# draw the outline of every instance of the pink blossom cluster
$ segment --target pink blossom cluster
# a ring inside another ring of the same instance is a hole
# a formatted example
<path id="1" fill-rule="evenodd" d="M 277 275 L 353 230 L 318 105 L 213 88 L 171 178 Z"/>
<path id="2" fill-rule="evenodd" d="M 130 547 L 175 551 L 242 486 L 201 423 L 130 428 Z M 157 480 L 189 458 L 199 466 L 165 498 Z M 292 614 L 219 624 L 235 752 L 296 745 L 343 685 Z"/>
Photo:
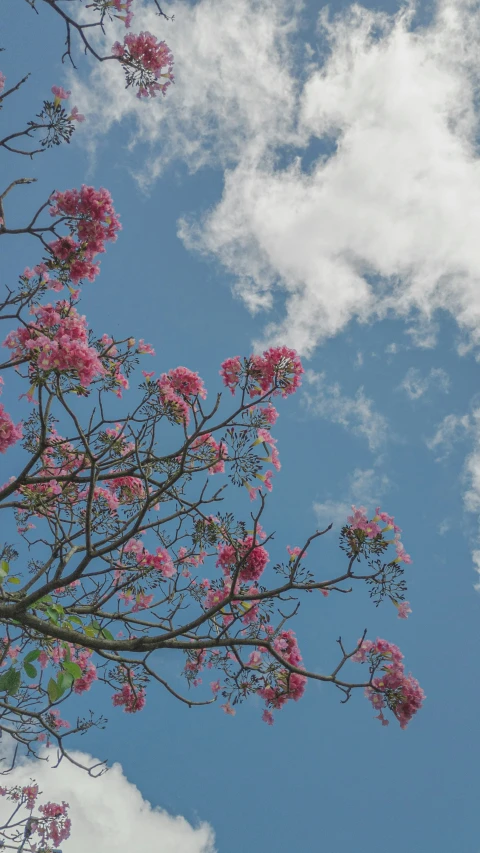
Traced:
<path id="1" fill-rule="evenodd" d="M 80 190 L 75 189 L 53 193 L 50 199 L 50 216 L 61 216 L 68 220 L 72 232 L 70 236 L 62 237 L 48 244 L 55 257 L 67 265 L 70 278 L 75 284 L 85 277 L 92 282 L 99 271 L 99 266 L 93 262 L 96 255 L 105 252 L 105 242 L 115 241 L 121 226 L 113 205 L 110 193 L 104 188 L 96 189 L 83 184 Z M 72 236 L 76 233 L 77 240 Z"/>
<path id="2" fill-rule="evenodd" d="M 190 419 L 190 409 L 194 404 L 196 397 L 206 398 L 207 393 L 202 380 L 198 374 L 184 367 L 178 367 L 163 375 L 157 382 L 160 399 L 162 403 L 172 415 L 176 421 L 188 424 Z"/>
<path id="3" fill-rule="evenodd" d="M 35 806 L 35 804 L 39 791 L 38 785 L 34 785 L 26 786 L 22 788 L 22 793 L 26 798 L 26 807 L 32 810 Z"/>
<path id="4" fill-rule="evenodd" d="M 125 36 L 123 46 L 119 41 L 115 42 L 112 48 L 113 55 L 119 58 L 126 67 L 127 75 L 127 85 L 136 82 L 139 87 L 138 97 L 154 97 L 159 92 L 165 94 L 168 87 L 173 80 L 173 55 L 164 41 L 158 42 L 155 36 L 146 31 L 139 34 L 129 34 Z M 157 81 L 161 78 L 165 78 L 165 82 L 161 84 Z M 128 75 L 128 68 L 132 69 L 132 74 Z M 163 67 L 166 71 L 162 72 Z"/>
<path id="5" fill-rule="evenodd" d="M 14 445 L 17 441 L 21 439 L 23 432 L 21 423 L 15 425 L 11 417 L 6 411 L 2 403 L 0 403 L 0 453 L 5 453 L 8 448 Z M 0 395 L 2 392 L 2 386 L 4 385 L 4 381 L 2 377 L 0 377 Z"/>
<path id="6" fill-rule="evenodd" d="M 411 674 L 406 675 L 402 661 L 403 655 L 397 646 L 377 637 L 377 641 L 359 640 L 359 647 L 357 651 L 352 657 L 352 661 L 362 663 L 367 660 L 374 661 L 378 656 L 386 663 L 381 667 L 382 675 L 372 678 L 372 686 L 368 686 L 365 690 L 365 694 L 375 709 L 379 711 L 378 718 L 384 725 L 388 725 L 388 721 L 383 714 L 383 708 L 388 705 L 399 722 L 401 728 L 405 729 L 412 718 L 422 706 L 425 695 L 418 682 Z"/>
<path id="7" fill-rule="evenodd" d="M 273 716 L 268 708 L 280 709 L 290 700 L 298 701 L 303 696 L 308 678 L 298 673 L 291 672 L 287 669 L 282 669 L 276 675 L 276 685 L 268 684 L 256 692 L 265 700 L 267 708 L 263 715 L 263 720 L 269 724 L 273 724 Z M 302 657 L 299 650 L 295 634 L 292 630 L 284 630 L 278 634 L 273 643 L 273 648 L 290 665 L 302 669 Z"/>
<path id="8" fill-rule="evenodd" d="M 374 519 L 369 520 L 364 506 L 357 508 L 352 504 L 353 515 L 346 517 L 352 531 L 360 531 L 368 538 L 375 538 L 390 530 L 394 530 L 394 540 L 385 540 L 394 545 L 398 557 L 393 562 L 398 563 L 403 562 L 407 564 L 412 563 L 412 559 L 406 552 L 403 544 L 400 539 L 401 528 L 394 523 L 394 517 L 385 512 L 381 512 L 379 507 L 376 508 Z M 385 526 L 383 527 L 379 524 L 380 520 Z"/>
<path id="9" fill-rule="evenodd" d="M 130 503 L 136 499 L 141 499 L 145 497 L 145 491 L 143 483 L 140 478 L 129 476 L 118 476 L 107 481 L 107 487 L 116 498 L 119 503 Z"/>
<path id="10" fill-rule="evenodd" d="M 249 535 L 245 539 L 237 541 L 236 545 L 225 543 L 221 544 L 217 547 L 218 555 L 216 566 L 222 569 L 225 576 L 228 577 L 233 573 L 240 562 L 244 562 L 237 578 L 242 581 L 256 581 L 261 577 L 269 559 L 269 554 L 263 546 L 255 542 L 253 536 Z"/>
<path id="11" fill-rule="evenodd" d="M 51 850 L 50 841 L 56 846 L 69 837 L 72 823 L 68 817 L 68 803 L 62 802 L 62 804 L 48 802 L 38 807 L 41 817 L 32 821 L 29 848 L 32 852 L 38 848 L 32 840 L 33 833 L 37 833 L 41 840 L 41 847 L 46 850 L 46 844 Z M 24 804 L 29 811 L 33 810 L 39 793 L 38 785 L 34 784 L 23 787 L 15 786 L 10 788 L 0 787 L 0 795 L 20 804 L 24 800 Z M 20 823 L 16 822 L 12 827 L 18 827 Z"/>
<path id="12" fill-rule="evenodd" d="M 35 803 L 38 796 L 39 790 L 38 785 L 31 785 L 22 787 L 18 786 L 14 786 L 10 788 L 0 787 L 0 796 L 6 797 L 10 800 L 17 802 L 25 798 L 25 805 L 27 809 L 31 810 L 35 807 Z"/>
<path id="13" fill-rule="evenodd" d="M 222 363 L 220 373 L 226 387 L 228 387 L 233 395 L 243 376 L 245 378 L 246 386 L 251 397 L 267 393 L 271 388 L 274 395 L 280 394 L 284 397 L 295 392 L 301 384 L 300 378 L 304 371 L 299 357 L 296 351 L 285 346 L 271 348 L 263 352 L 263 356 L 253 354 L 242 362 L 239 356 L 227 359 Z"/>
<path id="14" fill-rule="evenodd" d="M 136 557 L 138 561 L 138 568 L 152 568 L 160 572 L 166 578 L 170 578 L 175 575 L 176 569 L 172 559 L 165 548 L 157 547 L 155 554 L 150 554 L 140 541 L 135 539 L 130 539 L 124 547 L 124 553 L 133 553 Z"/>
<path id="15" fill-rule="evenodd" d="M 53 842 L 54 846 L 57 847 L 63 841 L 69 838 L 71 829 L 71 822 L 67 815 L 68 803 L 63 802 L 60 804 L 49 802 L 39 807 L 39 811 L 43 816 L 45 820 L 35 825 L 35 831 L 40 835 L 43 847 L 49 841 Z"/>
<path id="16" fill-rule="evenodd" d="M 12 359 L 27 358 L 41 370 L 73 371 L 77 373 L 81 384 L 88 386 L 96 376 L 105 374 L 105 370 L 96 350 L 88 345 L 88 329 L 85 316 L 79 315 L 75 307 L 65 300 L 61 300 L 54 305 L 31 306 L 30 313 L 36 316 L 37 321 L 10 331 L 2 345 L 12 350 Z"/>
<path id="17" fill-rule="evenodd" d="M 134 713 L 143 709 L 146 703 L 145 690 L 144 688 L 137 688 L 133 689 L 129 684 L 124 684 L 120 691 L 113 694 L 112 699 L 113 706 L 119 707 L 123 706 L 126 713 Z"/>

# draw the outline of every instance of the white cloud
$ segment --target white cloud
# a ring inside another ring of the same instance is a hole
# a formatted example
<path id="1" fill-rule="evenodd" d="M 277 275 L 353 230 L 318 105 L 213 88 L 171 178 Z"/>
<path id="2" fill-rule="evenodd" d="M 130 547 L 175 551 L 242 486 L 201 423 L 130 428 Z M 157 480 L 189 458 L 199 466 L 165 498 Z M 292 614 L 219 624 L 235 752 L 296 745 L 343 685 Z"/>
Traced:
<path id="1" fill-rule="evenodd" d="M 122 69 L 115 63 L 96 63 L 85 85 L 72 81 L 76 101 L 89 117 L 89 141 L 127 117 L 135 117 L 135 132 L 128 144 L 149 143 L 137 175 L 142 185 L 149 188 L 168 163 L 179 158 L 192 170 L 207 164 L 225 169 L 223 198 L 201 219 L 195 210 L 179 222 L 178 233 L 186 246 L 220 260 L 235 278 L 235 291 L 251 312 L 270 309 L 284 299 L 283 320 L 266 324 L 262 342 L 287 342 L 309 356 L 321 340 L 341 332 L 353 318 L 365 323 L 388 316 L 405 317 L 413 345 L 431 347 L 436 342 L 438 309 L 450 312 L 472 345 L 480 343 L 480 166 L 477 143 L 480 66 L 480 0 L 437 0 L 432 24 L 412 30 L 416 0 L 411 0 L 393 16 L 355 4 L 332 18 L 324 7 L 319 16 L 318 50 L 302 41 L 301 0 L 200 0 L 194 5 L 178 0 L 165 8 L 176 15 L 172 25 L 155 16 L 152 5 L 136 13 L 136 28 L 150 29 L 166 39 L 176 55 L 176 82 L 165 99 L 143 104 L 123 88 Z M 302 155 L 320 139 L 332 153 L 303 164 Z"/>
<path id="2" fill-rule="evenodd" d="M 445 458 L 451 451 L 455 443 L 464 439 L 470 432 L 472 425 L 469 414 L 459 416 L 449 413 L 441 422 L 438 426 L 434 435 L 426 441 L 427 447 L 431 450 L 439 454 L 436 458 L 437 461 Z"/>
<path id="3" fill-rule="evenodd" d="M 284 320 L 266 325 L 263 342 L 287 341 L 308 356 L 324 338 L 338 334 L 354 317 L 362 322 L 393 315 L 414 321 L 409 331 L 414 345 L 432 346 L 436 337 L 436 310 L 448 310 L 476 342 L 480 342 L 480 247 L 477 236 L 480 223 L 480 170 L 475 141 L 478 119 L 475 103 L 480 70 L 478 0 L 439 0 L 435 20 L 429 27 L 411 32 L 414 2 L 392 16 L 355 5 L 331 20 L 325 8 L 320 15 L 320 35 L 331 51 L 323 64 L 311 69 L 300 97 L 299 130 L 305 145 L 317 139 L 333 142 L 335 150 L 304 169 L 299 156 L 285 168 L 278 169 L 274 155 L 279 149 L 279 139 L 263 128 L 257 139 L 256 159 L 250 149 L 226 174 L 222 201 L 200 221 L 179 223 L 179 234 L 189 247 L 217 257 L 236 278 L 236 291 L 250 309 L 271 308 L 275 295 L 285 296 Z M 283 143 L 291 143 L 291 134 L 286 134 Z"/>
<path id="4" fill-rule="evenodd" d="M 367 439 L 370 450 L 377 451 L 386 441 L 387 421 L 385 417 L 374 410 L 374 405 L 372 400 L 366 397 L 362 387 L 358 389 L 354 397 L 344 396 L 338 383 L 328 384 L 325 377 L 325 373 L 316 373 L 311 370 L 306 370 L 305 377 L 303 398 L 310 412 L 338 424 Z"/>
<path id="5" fill-rule="evenodd" d="M 389 485 L 388 475 L 378 473 L 374 468 L 362 469 L 356 468 L 350 477 L 345 492 L 345 498 L 340 500 L 328 499 L 322 502 L 315 502 L 313 508 L 320 525 L 332 523 L 338 528 L 345 524 L 347 516 L 351 514 L 351 505 L 364 505 L 371 514 L 378 503 L 380 498 L 386 491 Z"/>
<path id="6" fill-rule="evenodd" d="M 125 777 L 121 765 L 115 763 L 108 772 L 99 778 L 92 779 L 85 772 L 64 760 L 57 769 L 43 761 L 26 761 L 4 778 L 4 785 L 28 784 L 31 777 L 35 779 L 44 795 L 42 801 L 68 802 L 70 806 L 69 812 L 72 822 L 72 837 L 61 845 L 65 853 L 85 853 L 88 849 L 100 853 L 130 853 L 134 851 L 160 851 L 164 853 L 215 853 L 214 834 L 212 829 L 206 822 L 194 827 L 183 817 L 171 815 L 146 801 L 136 786 Z M 73 752 L 73 757 L 90 765 L 96 761 L 86 754 Z M 0 819 L 9 815 L 8 802 L 0 797 Z"/>
<path id="7" fill-rule="evenodd" d="M 88 136 L 94 149 L 99 137 L 128 117 L 135 119 L 134 132 L 126 141 L 130 149 L 139 143 L 148 143 L 148 152 L 136 158 L 137 178 L 148 189 L 171 160 L 184 160 L 192 171 L 204 165 L 219 165 L 238 162 L 247 153 L 255 161 L 266 137 L 275 145 L 293 139 L 296 81 L 291 71 L 296 60 L 288 38 L 297 25 L 300 0 L 202 0 L 194 4 L 180 0 L 161 6 L 167 14 L 175 14 L 175 22 L 166 22 L 155 14 L 155 7 L 149 0 L 143 4 L 139 1 L 135 6 L 134 31 L 148 30 L 166 41 L 175 56 L 175 83 L 164 98 L 157 98 L 147 102 L 139 101 L 132 90 L 125 91 L 123 72 L 118 63 L 94 63 L 89 78 L 82 84 L 77 75 L 72 73 L 69 83 L 79 106 L 88 118 Z M 96 34 L 100 48 L 107 54 L 115 38 L 123 39 L 126 29 L 120 24 L 108 28 L 108 39 Z"/>
<path id="8" fill-rule="evenodd" d="M 435 386 L 444 393 L 448 393 L 450 386 L 450 379 L 446 371 L 441 368 L 432 368 L 427 376 L 422 377 L 419 370 L 416 368 L 412 367 L 408 369 L 406 374 L 399 387 L 404 390 L 410 399 L 418 399 L 424 395 L 432 385 Z"/>

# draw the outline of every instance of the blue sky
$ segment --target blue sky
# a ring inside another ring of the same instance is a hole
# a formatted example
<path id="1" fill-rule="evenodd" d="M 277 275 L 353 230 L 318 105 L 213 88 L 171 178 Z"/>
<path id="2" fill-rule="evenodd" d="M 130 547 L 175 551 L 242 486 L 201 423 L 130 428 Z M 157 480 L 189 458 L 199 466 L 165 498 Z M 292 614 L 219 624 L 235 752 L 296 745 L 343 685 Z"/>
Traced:
<path id="1" fill-rule="evenodd" d="M 3 158 L 1 185 L 19 172 L 40 178 L 37 184 L 11 196 L 10 217 L 36 209 L 50 191 L 88 183 L 109 188 L 124 225 L 117 243 L 103 256 L 101 277 L 82 291 L 82 310 L 97 332 L 146 338 L 158 353 L 143 367 L 160 372 L 180 364 L 199 371 L 211 393 L 217 389 L 219 363 L 227 356 L 251 352 L 253 343 L 283 340 L 303 352 L 308 375 L 300 393 L 283 404 L 275 430 L 283 463 L 266 514 L 267 528 L 277 531 L 271 555 L 304 541 L 317 525 L 334 521 L 334 530 L 308 554 L 318 572 L 343 565 L 337 542 L 340 523 L 351 503 L 382 507 L 396 516 L 413 563 L 406 572 L 413 615 L 402 622 L 389 602 L 376 609 L 363 591 L 303 603 L 296 629 L 307 668 L 328 669 L 335 660 L 338 635 L 353 645 L 364 629 L 398 644 L 427 695 L 425 705 L 406 731 L 381 727 L 360 692 L 343 707 L 336 692 L 311 683 L 302 701 L 281 711 L 271 729 L 261 722 L 261 705 L 250 700 L 230 719 L 216 707 L 190 711 L 154 689 L 140 718 L 114 712 L 100 688 L 91 695 L 110 721 L 105 732 L 92 732 L 78 747 L 122 766 L 87 790 L 71 770 L 40 771 L 44 791 L 60 786 L 71 798 L 75 831 L 64 851 L 142 849 L 167 853 L 237 853 L 262 851 L 393 852 L 478 853 L 478 651 L 480 628 L 478 512 L 480 508 L 480 401 L 478 394 L 480 299 L 478 112 L 480 3 L 467 0 L 417 3 L 416 14 L 402 24 L 397 3 L 330 3 L 330 18 L 318 26 L 321 3 L 289 0 L 203 0 L 170 4 L 175 23 L 158 22 L 147 9 L 138 14 L 141 25 L 165 38 L 175 53 L 176 83 L 165 100 L 151 105 L 126 97 L 114 69 L 79 60 L 77 75 L 60 66 L 63 31 L 46 8 L 37 19 L 26 4 L 4 0 L 2 68 L 11 80 L 32 70 L 31 82 L 1 116 L 7 125 L 30 118 L 53 83 L 67 85 L 86 119 L 71 144 L 32 163 Z M 4 282 L 37 260 L 35 245 L 18 239 L 1 258 Z M 15 453 L 2 458 L 2 482 L 10 475 Z M 175 680 L 175 662 L 166 657 L 161 666 Z M 250 507 L 236 494 L 231 499 L 240 513 Z M 12 400 L 9 411 L 21 418 L 21 405 Z M 149 812 L 141 798 L 166 812 Z M 133 803 L 126 830 L 125 802 Z M 172 820 L 181 814 L 193 827 Z"/>

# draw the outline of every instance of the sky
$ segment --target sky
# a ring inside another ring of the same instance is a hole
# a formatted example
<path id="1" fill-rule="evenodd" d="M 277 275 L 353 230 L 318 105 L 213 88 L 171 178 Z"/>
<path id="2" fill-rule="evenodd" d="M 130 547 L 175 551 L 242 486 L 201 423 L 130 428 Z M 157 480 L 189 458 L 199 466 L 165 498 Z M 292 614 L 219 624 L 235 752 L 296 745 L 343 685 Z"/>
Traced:
<path id="1" fill-rule="evenodd" d="M 63 29 L 47 8 L 35 17 L 27 3 L 3 0 L 0 62 L 9 80 L 33 72 L 27 85 L 1 116 L 7 125 L 32 117 L 53 83 L 72 89 L 72 100 L 87 117 L 70 144 L 31 163 L 5 158 L 0 165 L 1 186 L 19 173 L 39 180 L 9 197 L 12 222 L 37 209 L 51 191 L 86 183 L 109 188 L 124 225 L 118 241 L 102 259 L 102 275 L 82 292 L 82 310 L 97 332 L 145 338 L 157 351 L 145 368 L 162 372 L 180 364 L 199 371 L 211 393 L 219 389 L 218 368 L 224 358 L 281 342 L 299 350 L 307 370 L 300 393 L 284 402 L 275 431 L 283 465 L 267 507 L 265 527 L 277 533 L 270 551 L 280 557 L 288 545 L 301 544 L 319 525 L 334 524 L 309 555 L 318 574 L 343 565 L 337 537 L 352 503 L 394 513 L 413 564 L 405 569 L 412 615 L 403 622 L 388 601 L 376 609 L 364 591 L 305 601 L 295 627 L 307 668 L 328 671 L 336 659 L 339 634 L 352 646 L 364 630 L 398 644 L 428 699 L 405 732 L 393 724 L 383 729 L 359 691 L 343 706 L 338 693 L 311 682 L 302 701 L 283 708 L 272 728 L 262 723 L 260 703 L 250 699 L 231 719 L 216 706 L 190 710 L 154 688 L 140 717 L 113 709 L 100 687 L 88 696 L 110 720 L 105 731 L 93 731 L 77 746 L 113 768 L 100 780 L 81 779 L 74 767 L 24 762 L 18 778 L 36 776 L 47 796 L 70 800 L 74 831 L 63 852 L 148 850 L 154 853 L 286 853 L 292 849 L 326 853 L 426 851 L 480 853 L 478 736 L 480 608 L 480 396 L 478 390 L 480 350 L 480 109 L 479 0 L 350 3 L 285 0 L 184 0 L 163 7 L 175 21 L 160 20 L 139 0 L 134 28 L 150 30 L 166 40 L 175 55 L 175 82 L 165 98 L 143 104 L 123 88 L 120 68 L 91 63 L 78 52 L 77 72 L 61 64 Z M 37 261 L 37 246 L 21 238 L 3 250 L 0 272 L 3 284 Z M 15 451 L 2 457 L 2 483 L 12 473 Z M 166 675 L 176 680 L 175 661 L 160 659 Z M 248 503 L 233 495 L 238 512 L 249 512 Z M 13 401 L 8 410 L 21 418 L 22 404 Z M 120 26 L 109 30 L 109 40 L 122 35 Z"/>

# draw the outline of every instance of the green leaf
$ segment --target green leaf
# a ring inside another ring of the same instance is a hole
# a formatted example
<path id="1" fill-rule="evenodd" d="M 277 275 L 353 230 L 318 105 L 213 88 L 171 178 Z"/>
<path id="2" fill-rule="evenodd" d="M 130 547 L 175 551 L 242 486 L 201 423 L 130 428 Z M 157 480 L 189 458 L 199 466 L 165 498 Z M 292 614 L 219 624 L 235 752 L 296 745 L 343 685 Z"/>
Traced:
<path id="1" fill-rule="evenodd" d="M 26 655 L 24 659 L 24 663 L 29 663 L 35 660 L 37 660 L 41 653 L 41 649 L 36 649 L 31 651 Z"/>
<path id="2" fill-rule="evenodd" d="M 66 690 L 70 688 L 74 681 L 74 676 L 67 672 L 61 671 L 58 676 L 57 681 L 58 698 L 60 698 Z"/>
<path id="3" fill-rule="evenodd" d="M 48 683 L 47 688 L 48 695 L 51 703 L 55 702 L 59 697 L 57 683 L 51 678 Z"/>
<path id="4" fill-rule="evenodd" d="M 59 619 L 58 615 L 55 610 L 54 611 L 51 607 L 47 607 L 45 613 L 46 611 L 46 614 L 49 618 L 54 624 L 58 625 Z"/>
<path id="5" fill-rule="evenodd" d="M 9 567 L 10 569 L 8 562 L 4 560 L 1 560 L 0 565 L 0 577 L 2 578 L 6 576 L 9 572 Z"/>
<path id="6" fill-rule="evenodd" d="M 9 583 L 17 585 L 21 583 L 21 582 L 20 578 L 16 577 L 11 577 L 6 581 Z"/>
<path id="7" fill-rule="evenodd" d="M 30 663 L 24 661 L 23 663 L 24 669 L 29 678 L 35 678 L 37 675 L 37 671 L 35 667 Z"/>
<path id="8" fill-rule="evenodd" d="M 108 640 L 114 640 L 114 638 L 110 631 L 104 628 L 105 629 L 102 629 L 101 633 L 104 638 Z"/>
<path id="9" fill-rule="evenodd" d="M 80 666 L 76 663 L 71 661 L 64 661 L 63 665 L 63 669 L 68 673 L 75 679 L 81 678 L 82 674 L 82 670 Z"/>
<path id="10" fill-rule="evenodd" d="M 83 625 L 83 622 L 78 616 L 74 615 L 68 615 L 69 621 L 72 623 L 79 625 Z"/>
<path id="11" fill-rule="evenodd" d="M 85 633 L 88 637 L 95 638 L 96 638 L 98 634 L 98 630 L 95 629 L 91 627 L 85 627 Z"/>
<path id="12" fill-rule="evenodd" d="M 20 686 L 21 680 L 20 672 L 12 667 L 0 677 L 0 691 L 6 691 L 10 695 L 14 695 L 17 693 Z"/>

